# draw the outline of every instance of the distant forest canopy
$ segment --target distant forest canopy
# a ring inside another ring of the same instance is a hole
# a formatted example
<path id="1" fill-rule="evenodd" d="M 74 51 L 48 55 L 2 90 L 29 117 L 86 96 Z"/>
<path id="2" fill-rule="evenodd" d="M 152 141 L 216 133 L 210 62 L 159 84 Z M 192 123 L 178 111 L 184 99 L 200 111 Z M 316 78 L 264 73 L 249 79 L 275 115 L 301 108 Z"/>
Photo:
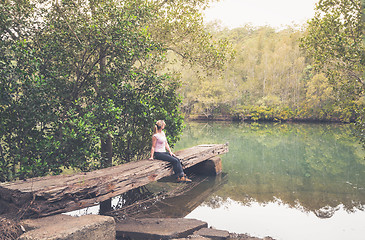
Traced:
<path id="1" fill-rule="evenodd" d="M 324 72 L 316 70 L 310 57 L 305 52 L 301 46 L 302 40 L 306 33 L 306 28 L 291 27 L 278 31 L 268 26 L 258 27 L 253 27 L 249 25 L 234 29 L 222 29 L 216 24 L 211 24 L 208 28 L 216 38 L 225 38 L 229 40 L 236 54 L 234 60 L 230 62 L 224 72 L 212 72 L 205 76 L 199 68 L 182 69 L 182 84 L 181 93 L 183 97 L 182 111 L 189 117 L 204 116 L 209 118 L 224 117 L 240 120 L 247 118 L 254 120 L 269 120 L 273 121 L 298 120 L 338 121 L 346 122 L 355 121 L 358 116 L 359 109 L 364 108 L 364 96 L 355 97 L 349 101 L 343 99 L 343 91 L 340 87 L 341 82 L 331 81 Z"/>
<path id="2" fill-rule="evenodd" d="M 229 41 L 236 54 L 235 59 L 229 62 L 225 71 L 204 73 L 201 69 L 196 67 L 189 69 L 175 65 L 177 71 L 181 72 L 183 86 L 180 92 L 183 97 L 182 111 L 189 117 L 201 116 L 213 119 L 224 117 L 240 120 L 244 119 L 277 121 L 294 120 L 357 122 L 364 128 L 363 121 L 364 117 L 365 39 L 365 15 L 364 11 L 365 1 L 361 0 L 320 0 L 315 8 L 315 16 L 304 26 L 289 26 L 285 29 L 278 30 L 268 26 L 256 27 L 248 25 L 233 29 L 223 28 L 216 23 L 211 23 L 207 28 L 216 39 L 225 39 Z"/>

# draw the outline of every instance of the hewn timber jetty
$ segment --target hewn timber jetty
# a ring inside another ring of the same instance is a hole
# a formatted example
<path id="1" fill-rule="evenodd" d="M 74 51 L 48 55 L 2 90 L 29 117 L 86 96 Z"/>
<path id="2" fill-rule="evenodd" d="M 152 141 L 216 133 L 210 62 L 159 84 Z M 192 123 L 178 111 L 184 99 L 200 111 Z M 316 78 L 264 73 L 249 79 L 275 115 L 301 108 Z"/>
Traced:
<path id="1" fill-rule="evenodd" d="M 90 172 L 67 175 L 50 176 L 30 179 L 26 181 L 18 181 L 0 184 L 0 215 L 10 215 L 16 213 L 21 213 L 23 218 L 39 217 L 62 213 L 92 206 L 133 189 L 173 174 L 172 166 L 167 162 L 155 160 L 142 160 L 108 168 Z M 183 162 L 184 168 L 188 168 L 200 163 L 208 160 L 216 156 L 227 152 L 228 148 L 227 144 L 210 144 L 208 145 L 201 145 L 176 152 L 176 154 Z"/>

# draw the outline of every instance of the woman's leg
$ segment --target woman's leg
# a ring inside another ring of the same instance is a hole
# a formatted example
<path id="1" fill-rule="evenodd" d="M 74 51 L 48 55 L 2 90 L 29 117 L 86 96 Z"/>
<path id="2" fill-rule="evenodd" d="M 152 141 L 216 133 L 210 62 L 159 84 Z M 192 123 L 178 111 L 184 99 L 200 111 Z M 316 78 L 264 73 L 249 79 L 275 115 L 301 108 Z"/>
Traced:
<path id="1" fill-rule="evenodd" d="M 182 166 L 179 159 L 173 156 L 172 156 L 167 152 L 155 152 L 154 154 L 154 158 L 156 159 L 170 162 L 172 164 L 173 168 L 174 171 L 177 176 L 177 177 L 181 177 L 185 175 L 184 174 Z"/>

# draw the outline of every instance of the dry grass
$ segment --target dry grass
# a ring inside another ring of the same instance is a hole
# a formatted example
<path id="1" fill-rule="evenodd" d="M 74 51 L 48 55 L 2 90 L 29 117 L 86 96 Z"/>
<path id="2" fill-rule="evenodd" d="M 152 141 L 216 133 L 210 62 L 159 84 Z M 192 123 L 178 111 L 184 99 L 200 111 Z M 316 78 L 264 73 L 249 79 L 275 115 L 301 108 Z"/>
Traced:
<path id="1" fill-rule="evenodd" d="M 18 239 L 18 238 L 23 232 L 19 224 L 12 220 L 6 218 L 0 217 L 0 239 L 5 240 L 11 240 Z"/>

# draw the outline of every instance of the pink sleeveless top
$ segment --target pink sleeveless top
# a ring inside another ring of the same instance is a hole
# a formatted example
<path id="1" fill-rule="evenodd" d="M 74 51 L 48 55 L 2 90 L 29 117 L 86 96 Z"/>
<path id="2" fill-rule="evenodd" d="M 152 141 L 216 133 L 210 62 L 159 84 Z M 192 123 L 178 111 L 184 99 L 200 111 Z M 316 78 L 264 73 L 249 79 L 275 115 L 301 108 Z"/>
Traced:
<path id="1" fill-rule="evenodd" d="M 157 139 L 154 152 L 166 152 L 166 150 L 165 145 L 167 140 L 165 135 L 163 133 L 161 134 L 154 134 L 153 137 L 155 137 Z"/>

